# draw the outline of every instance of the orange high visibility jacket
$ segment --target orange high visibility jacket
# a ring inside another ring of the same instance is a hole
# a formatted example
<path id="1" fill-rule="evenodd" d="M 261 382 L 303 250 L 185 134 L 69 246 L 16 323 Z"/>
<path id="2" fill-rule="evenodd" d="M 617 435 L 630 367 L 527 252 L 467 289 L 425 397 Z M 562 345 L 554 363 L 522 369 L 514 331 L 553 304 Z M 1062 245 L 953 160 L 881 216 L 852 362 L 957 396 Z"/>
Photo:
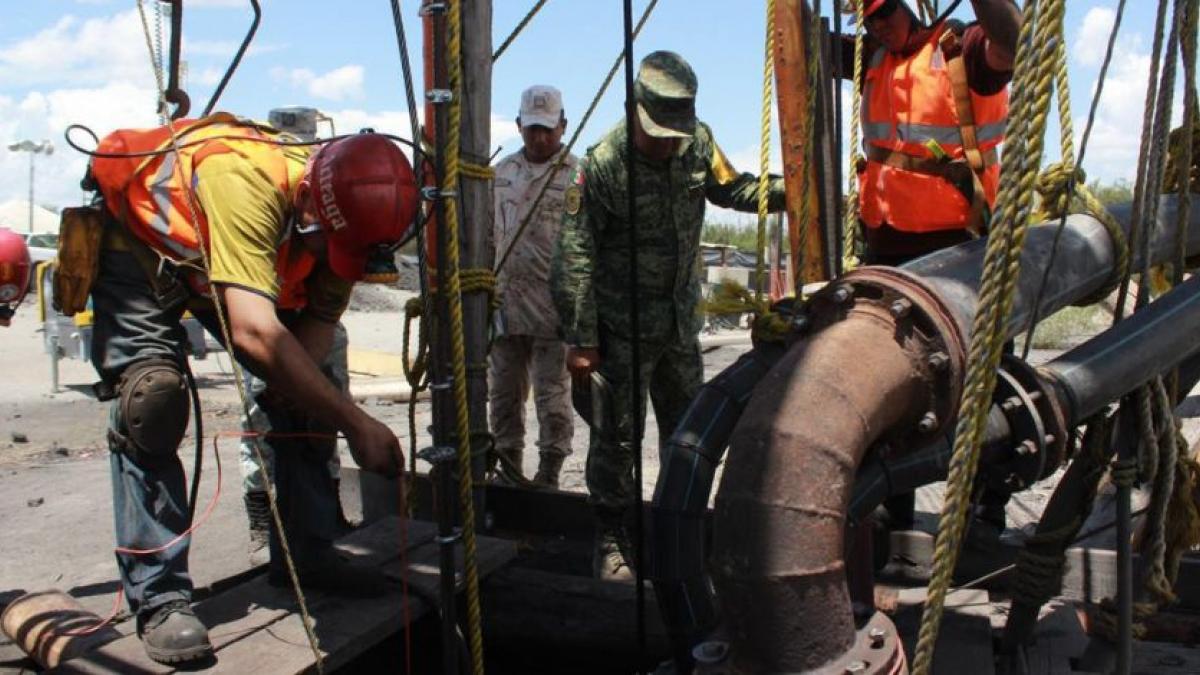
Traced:
<path id="1" fill-rule="evenodd" d="M 872 56 L 865 76 L 863 130 L 868 160 L 859 175 L 861 218 L 868 227 L 877 227 L 886 222 L 898 230 L 917 233 L 966 228 L 970 205 L 963 193 L 943 177 L 930 172 L 909 170 L 878 161 L 879 151 L 899 153 L 920 161 L 937 159 L 927 144 L 934 140 L 952 161 L 964 158 L 960 125 L 945 55 L 938 42 L 947 27 L 943 23 L 920 49 L 908 56 L 895 55 L 880 47 Z M 994 156 L 996 146 L 1002 142 L 1008 105 L 1007 88 L 989 97 L 970 92 L 979 150 Z M 977 175 L 989 207 L 994 206 L 999 179 L 1000 165 L 993 161 Z"/>
<path id="2" fill-rule="evenodd" d="M 180 146 L 177 159 L 167 127 L 116 130 L 100 141 L 97 151 L 101 153 L 138 153 L 155 150 L 166 151 L 146 157 L 93 157 L 91 171 L 103 194 L 109 211 L 139 239 L 161 255 L 176 261 L 196 261 L 200 256 L 200 235 L 208 242 L 208 224 L 201 204 L 193 192 L 197 169 L 206 158 L 232 152 L 244 158 L 267 176 L 289 202 L 292 193 L 286 160 L 278 146 L 248 139 L 273 137 L 273 131 L 226 113 L 217 113 L 201 119 L 184 119 L 171 122 Z M 276 265 L 280 288 L 277 306 L 288 310 L 304 306 L 304 280 L 315 266 L 315 258 L 305 250 L 289 251 L 290 239 L 284 239 L 280 244 Z M 207 280 L 188 275 L 189 282 L 197 292 L 207 293 Z M 192 222 L 193 208 L 198 222 Z"/>

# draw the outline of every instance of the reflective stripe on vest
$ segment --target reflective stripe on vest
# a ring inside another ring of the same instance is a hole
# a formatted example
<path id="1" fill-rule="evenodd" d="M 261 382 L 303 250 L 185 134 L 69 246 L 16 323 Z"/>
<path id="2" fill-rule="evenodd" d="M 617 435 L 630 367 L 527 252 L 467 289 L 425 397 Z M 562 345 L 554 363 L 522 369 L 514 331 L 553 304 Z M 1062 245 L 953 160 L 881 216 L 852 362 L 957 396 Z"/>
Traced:
<path id="1" fill-rule="evenodd" d="M 111 154 L 165 151 L 148 157 L 95 157 L 92 161 L 92 173 L 104 196 L 108 208 L 137 238 L 168 258 L 187 261 L 199 257 L 200 233 L 207 240 L 208 223 L 199 200 L 192 201 L 198 222 L 194 223 L 188 201 L 194 199 L 198 167 L 209 157 L 230 153 L 238 154 L 267 177 L 281 194 L 290 199 L 292 189 L 286 156 L 277 146 L 252 140 L 267 137 L 271 132 L 227 113 L 218 113 L 201 119 L 172 121 L 180 147 L 177 154 L 172 148 L 168 128 L 118 130 L 101 140 L 97 151 Z M 290 255 L 286 241 L 281 241 L 276 263 L 280 289 L 277 306 L 296 307 L 303 305 L 303 280 L 313 268 L 314 258 L 305 251 Z M 287 229 L 281 227 L 281 238 Z"/>
<path id="2" fill-rule="evenodd" d="M 871 55 L 862 94 L 866 103 L 862 120 L 864 146 L 881 148 L 923 159 L 935 157 L 926 143 L 935 142 L 951 160 L 963 159 L 962 135 L 945 56 L 937 41 L 946 29 L 944 25 L 931 32 L 925 44 L 910 55 L 897 55 L 880 48 Z M 868 160 L 860 177 L 860 211 L 863 222 L 873 227 L 886 223 L 902 231 L 923 232 L 966 228 L 970 202 L 960 191 L 939 176 L 918 173 Z M 984 152 L 997 147 L 1003 141 L 1006 122 L 1008 94 L 1004 91 L 984 97 L 971 91 L 971 101 L 979 149 Z M 978 175 L 986 201 L 992 206 L 998 184 L 999 166 L 990 166 Z"/>

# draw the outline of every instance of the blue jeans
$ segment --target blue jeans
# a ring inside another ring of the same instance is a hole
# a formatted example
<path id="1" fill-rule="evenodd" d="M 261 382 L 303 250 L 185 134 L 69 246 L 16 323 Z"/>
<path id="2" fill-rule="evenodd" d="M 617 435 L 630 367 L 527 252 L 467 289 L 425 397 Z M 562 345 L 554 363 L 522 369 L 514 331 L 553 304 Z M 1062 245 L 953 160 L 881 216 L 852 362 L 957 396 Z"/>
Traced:
<path id="1" fill-rule="evenodd" d="M 99 272 L 92 290 L 94 313 L 92 361 L 104 385 L 114 391 L 123 372 L 133 364 L 152 358 L 167 358 L 186 368 L 185 335 L 181 322 L 184 306 L 164 306 L 134 253 L 105 249 L 100 256 Z M 119 547 L 145 549 L 160 547 L 190 527 L 185 474 L 177 454 L 146 461 L 110 442 L 116 539 Z M 336 443 L 306 439 L 268 439 L 276 458 L 274 478 L 284 525 L 295 561 L 300 568 L 317 564 L 328 556 L 337 530 L 337 504 L 327 463 Z M 193 585 L 188 572 L 189 536 L 162 553 L 148 555 L 116 554 L 126 598 L 134 614 L 146 615 L 170 600 L 190 600 Z M 265 405 L 273 430 L 282 433 L 313 430 L 328 433 L 330 429 L 320 429 L 303 415 L 280 404 Z M 213 312 L 193 312 L 218 341 L 222 339 Z M 110 413 L 109 428 L 120 434 L 127 434 L 117 400 Z M 272 563 L 283 560 L 273 533 Z"/>

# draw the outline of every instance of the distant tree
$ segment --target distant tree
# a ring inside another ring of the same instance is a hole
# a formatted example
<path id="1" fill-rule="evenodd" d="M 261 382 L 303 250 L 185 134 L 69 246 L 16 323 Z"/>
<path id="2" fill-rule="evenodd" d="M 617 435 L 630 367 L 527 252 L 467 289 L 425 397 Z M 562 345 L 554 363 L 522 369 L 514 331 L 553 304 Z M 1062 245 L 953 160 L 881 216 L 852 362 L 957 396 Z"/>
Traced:
<path id="1" fill-rule="evenodd" d="M 702 230 L 701 239 L 704 243 L 732 245 L 741 251 L 751 253 L 755 251 L 757 242 L 757 232 L 753 226 L 741 226 L 730 223 L 722 223 L 709 221 L 705 223 Z"/>
<path id="2" fill-rule="evenodd" d="M 1091 181 L 1088 185 L 1089 190 L 1103 203 L 1108 206 L 1131 202 L 1133 198 L 1133 186 L 1128 180 L 1120 179 L 1103 185 L 1098 179 Z"/>

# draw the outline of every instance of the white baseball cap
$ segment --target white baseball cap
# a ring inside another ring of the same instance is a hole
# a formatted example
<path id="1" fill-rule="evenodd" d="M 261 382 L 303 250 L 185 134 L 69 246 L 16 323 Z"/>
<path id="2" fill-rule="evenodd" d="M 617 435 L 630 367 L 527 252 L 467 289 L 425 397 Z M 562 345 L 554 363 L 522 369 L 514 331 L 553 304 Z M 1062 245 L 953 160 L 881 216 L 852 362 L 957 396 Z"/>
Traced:
<path id="1" fill-rule="evenodd" d="M 557 88 L 546 85 L 534 85 L 525 90 L 522 95 L 519 117 L 520 123 L 524 126 L 533 125 L 551 128 L 557 127 L 563 118 L 562 94 Z"/>

